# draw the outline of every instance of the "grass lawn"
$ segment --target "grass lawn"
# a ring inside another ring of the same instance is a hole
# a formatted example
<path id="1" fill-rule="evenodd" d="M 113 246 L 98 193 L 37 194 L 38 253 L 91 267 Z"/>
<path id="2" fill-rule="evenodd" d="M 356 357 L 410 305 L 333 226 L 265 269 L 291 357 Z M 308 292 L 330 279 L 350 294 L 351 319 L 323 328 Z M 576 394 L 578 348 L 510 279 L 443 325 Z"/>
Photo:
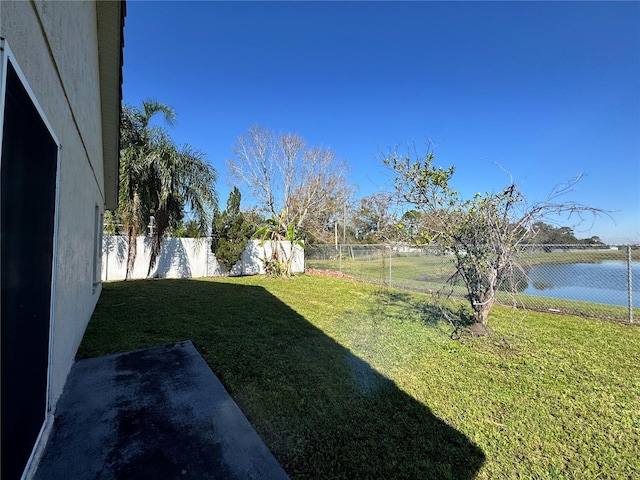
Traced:
<path id="1" fill-rule="evenodd" d="M 495 335 L 480 339 L 450 340 L 450 327 L 432 315 L 428 296 L 397 291 L 341 279 L 303 275 L 287 281 L 253 277 L 229 279 L 136 281 L 107 283 L 77 356 L 83 358 L 191 339 L 274 454 L 292 478 L 450 478 L 454 479 L 545 478 L 634 478 L 640 470 L 640 327 L 536 312 L 523 313 L 496 306 L 490 320 Z"/>
<path id="2" fill-rule="evenodd" d="M 392 257 L 390 273 L 389 268 L 389 258 L 384 256 L 377 258 L 372 254 L 370 258 L 344 259 L 309 259 L 306 263 L 308 268 L 337 271 L 364 281 L 379 284 L 390 284 L 394 287 L 419 292 L 440 291 L 454 272 L 452 257 L 431 255 L 419 256 L 404 256 Z M 628 307 L 529 295 L 518 294 L 517 301 L 528 309 L 546 312 L 554 310 L 564 313 L 586 317 L 619 321 L 627 321 L 629 317 Z M 626 251 L 603 251 L 579 252 L 537 253 L 523 255 L 520 261 L 523 266 L 530 266 L 543 263 L 595 263 L 606 260 L 626 260 Z M 461 283 L 453 289 L 453 295 L 462 298 L 466 295 L 466 288 Z M 498 301 L 509 306 L 512 302 L 510 295 L 498 293 Z M 634 318 L 640 318 L 640 308 L 634 308 Z M 634 251 L 634 261 L 639 254 Z"/>

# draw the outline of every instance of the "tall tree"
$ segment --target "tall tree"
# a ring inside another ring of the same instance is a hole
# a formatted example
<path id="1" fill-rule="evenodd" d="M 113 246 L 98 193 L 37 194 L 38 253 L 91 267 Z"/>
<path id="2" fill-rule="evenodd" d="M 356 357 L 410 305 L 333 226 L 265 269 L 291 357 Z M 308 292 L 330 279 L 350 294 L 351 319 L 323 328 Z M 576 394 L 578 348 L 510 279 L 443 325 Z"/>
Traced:
<path id="1" fill-rule="evenodd" d="M 354 225 L 358 232 L 358 236 L 368 243 L 392 242 L 397 240 L 397 220 L 392 208 L 393 200 L 393 195 L 382 193 L 375 193 L 360 199 L 354 218 Z"/>
<path id="2" fill-rule="evenodd" d="M 212 209 L 217 206 L 217 196 L 214 185 L 217 177 L 215 170 L 207 161 L 204 154 L 187 145 L 178 149 L 165 128 L 150 123 L 156 115 L 162 115 L 167 125 L 172 126 L 177 116 L 172 108 L 153 100 L 144 100 L 140 108 L 128 105 L 122 108 L 119 205 L 117 213 L 127 234 L 128 244 L 126 279 L 131 277 L 136 257 L 136 237 L 144 231 L 153 214 L 155 221 L 152 237 L 151 256 L 147 275 L 151 273 L 159 255 L 161 238 L 169 228 L 177 226 L 184 216 L 187 206 L 202 230 L 208 230 Z"/>
<path id="3" fill-rule="evenodd" d="M 188 145 L 178 149 L 173 144 L 162 145 L 150 166 L 149 178 L 151 189 L 155 195 L 153 199 L 155 208 L 154 218 L 156 227 L 152 233 L 152 240 L 149 265 L 147 275 L 151 274 L 160 252 L 161 240 L 165 233 L 180 222 L 188 209 L 189 214 L 197 224 L 200 232 L 207 232 L 211 223 L 212 214 L 217 205 L 217 196 L 214 185 L 217 176 L 212 166 L 207 162 L 205 154 Z"/>
<path id="4" fill-rule="evenodd" d="M 484 330 L 487 326 L 489 313 L 496 299 L 495 294 L 502 285 L 516 285 L 512 275 L 520 269 L 517 262 L 517 247 L 527 239 L 533 226 L 549 216 L 589 213 L 598 214 L 601 210 L 561 199 L 580 180 L 580 176 L 555 188 L 547 198 L 540 202 L 528 203 L 517 185 L 511 182 L 501 191 L 476 194 L 472 199 L 465 199 L 449 185 L 454 171 L 454 166 L 444 169 L 433 165 L 435 156 L 429 144 L 424 155 L 418 155 L 415 148 L 402 155 L 395 149 L 382 158 L 383 162 L 395 172 L 395 187 L 400 200 L 408 203 L 421 212 L 428 214 L 429 221 L 424 227 L 423 238 L 435 243 L 444 251 L 452 254 L 455 270 L 452 282 L 460 278 L 466 287 L 468 300 L 476 323 Z"/>
<path id="5" fill-rule="evenodd" d="M 235 186 L 231 193 L 230 193 L 225 211 L 221 213 L 216 210 L 213 221 L 212 228 L 212 235 L 211 250 L 215 255 L 217 260 L 224 266 L 229 274 L 234 265 L 240 260 L 249 239 L 255 231 L 255 227 L 246 219 L 243 213 L 240 209 L 241 193 Z"/>
<path id="6" fill-rule="evenodd" d="M 126 105 L 122 108 L 120 135 L 121 141 L 119 183 L 119 202 L 116 214 L 120 219 L 126 232 L 128 242 L 127 257 L 126 279 L 130 279 L 137 254 L 137 243 L 136 239 L 139 233 L 143 232 L 149 220 L 153 206 L 151 200 L 152 192 L 149 191 L 148 184 L 149 166 L 155 147 L 164 133 L 160 127 L 150 125 L 151 119 L 157 115 L 162 115 L 167 124 L 173 125 L 176 115 L 172 108 L 152 100 L 143 100 L 141 108 Z"/>
<path id="7" fill-rule="evenodd" d="M 331 150 L 318 147 L 307 147 L 306 142 L 297 134 L 282 134 L 278 135 L 258 126 L 250 128 L 248 134 L 239 137 L 233 147 L 233 158 L 227 163 L 232 177 L 240 185 L 246 186 L 260 211 L 268 218 L 277 238 L 288 239 L 291 233 L 325 229 L 327 220 L 341 213 L 351 193 L 351 188 L 346 178 L 347 166 L 344 161 L 338 161 Z"/>
<path id="8" fill-rule="evenodd" d="M 310 223 L 312 218 L 322 212 L 323 216 L 341 211 L 351 191 L 346 176 L 348 170 L 345 161 L 338 161 L 331 150 L 318 147 L 309 148 L 299 135 L 290 133 L 277 135 L 266 129 L 253 125 L 247 135 L 239 136 L 233 147 L 233 158 L 227 162 L 232 177 L 242 185 L 247 186 L 258 207 L 267 217 L 282 219 L 281 229 L 286 232 L 288 225 L 294 225 L 296 229 L 301 229 Z"/>

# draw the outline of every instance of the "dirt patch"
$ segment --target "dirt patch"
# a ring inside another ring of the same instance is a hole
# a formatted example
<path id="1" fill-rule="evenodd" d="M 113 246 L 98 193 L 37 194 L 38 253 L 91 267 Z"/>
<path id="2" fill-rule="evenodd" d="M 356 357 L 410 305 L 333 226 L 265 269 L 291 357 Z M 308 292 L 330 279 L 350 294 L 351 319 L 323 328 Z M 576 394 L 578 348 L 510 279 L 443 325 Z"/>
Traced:
<path id="1" fill-rule="evenodd" d="M 482 337 L 486 335 L 490 335 L 494 332 L 493 331 L 490 327 L 486 325 L 482 325 L 481 323 L 473 323 L 470 327 L 469 329 L 471 333 L 472 337 Z"/>
<path id="2" fill-rule="evenodd" d="M 347 275 L 341 272 L 337 272 L 328 270 L 322 270 L 310 268 L 305 270 L 305 273 L 314 275 L 337 278 L 342 278 L 350 280 L 355 280 L 354 276 Z"/>

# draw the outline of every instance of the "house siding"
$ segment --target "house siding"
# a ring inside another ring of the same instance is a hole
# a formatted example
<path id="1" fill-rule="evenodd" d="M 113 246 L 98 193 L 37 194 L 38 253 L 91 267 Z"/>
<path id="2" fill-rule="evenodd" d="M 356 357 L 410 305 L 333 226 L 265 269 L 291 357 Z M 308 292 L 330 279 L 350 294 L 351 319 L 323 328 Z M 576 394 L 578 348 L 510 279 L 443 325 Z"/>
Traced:
<path id="1" fill-rule="evenodd" d="M 53 325 L 49 391 L 49 405 L 54 408 L 60 396 L 88 322 L 97 302 L 101 288 L 93 285 L 93 246 L 95 206 L 102 211 L 105 201 L 104 197 L 99 64 L 97 39 L 96 6 L 94 2 L 0 2 L 0 35 L 5 39 L 61 145 L 59 172 L 59 202 L 57 212 L 57 239 L 54 275 Z"/>

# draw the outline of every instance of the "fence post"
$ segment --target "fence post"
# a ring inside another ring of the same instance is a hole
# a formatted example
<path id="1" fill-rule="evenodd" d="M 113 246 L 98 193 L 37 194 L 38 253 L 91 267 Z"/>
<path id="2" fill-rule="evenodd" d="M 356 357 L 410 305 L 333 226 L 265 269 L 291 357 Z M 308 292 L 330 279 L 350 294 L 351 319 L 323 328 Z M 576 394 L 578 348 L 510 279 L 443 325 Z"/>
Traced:
<path id="1" fill-rule="evenodd" d="M 392 248 L 390 244 L 389 246 L 389 287 L 393 286 L 392 285 Z"/>
<path id="2" fill-rule="evenodd" d="M 339 254 L 338 252 L 339 258 L 339 270 L 341 274 L 342 272 L 342 244 L 340 244 L 339 247 Z"/>
<path id="3" fill-rule="evenodd" d="M 105 268 L 104 269 L 104 281 L 108 281 L 108 275 L 109 253 L 111 240 L 111 236 L 103 234 L 103 246 L 105 242 L 106 244 L 106 258 L 104 261 Z M 104 240 L 106 237 L 106 243 Z"/>
<path id="4" fill-rule="evenodd" d="M 628 285 L 628 294 L 629 316 L 629 323 L 633 323 L 633 311 L 632 288 L 633 288 L 632 281 L 632 263 L 631 246 L 628 244 L 627 249 Z"/>

